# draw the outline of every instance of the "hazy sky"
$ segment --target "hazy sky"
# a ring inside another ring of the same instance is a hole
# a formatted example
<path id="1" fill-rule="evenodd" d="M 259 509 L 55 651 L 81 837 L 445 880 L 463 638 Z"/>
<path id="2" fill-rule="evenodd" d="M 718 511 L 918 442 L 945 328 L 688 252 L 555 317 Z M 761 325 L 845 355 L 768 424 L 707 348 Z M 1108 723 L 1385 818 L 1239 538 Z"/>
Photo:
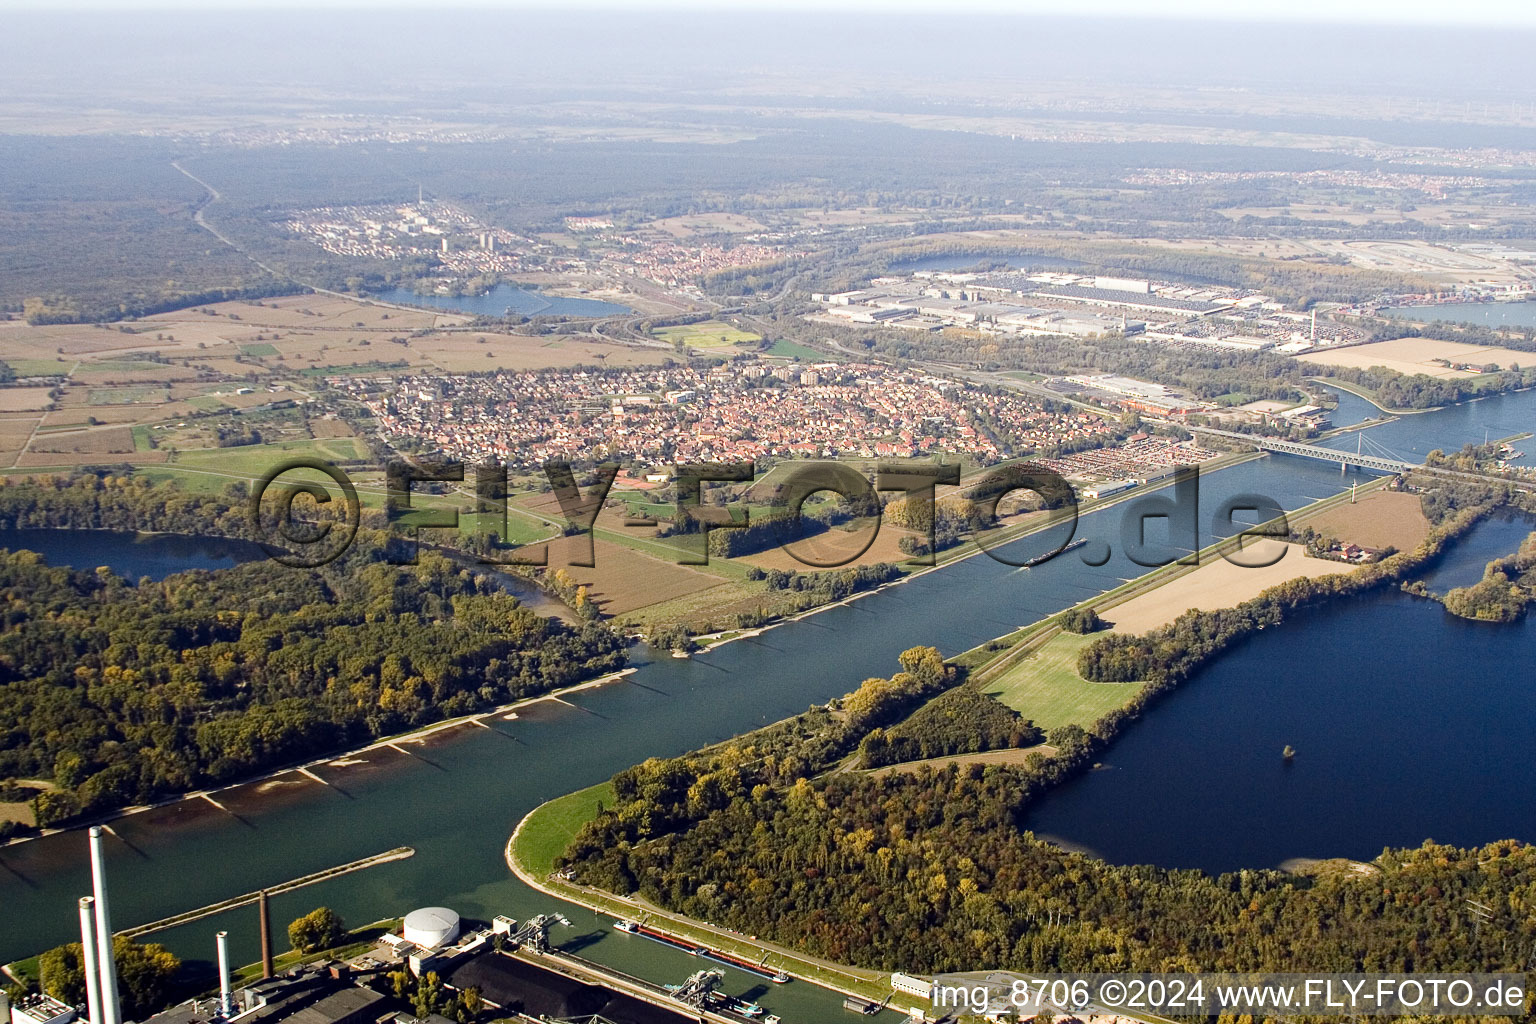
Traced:
<path id="1" fill-rule="evenodd" d="M 1515 25 L 1536 27 L 1536 5 L 1527 0 L 1460 0 L 1454 3 L 1420 0 L 1153 0 L 1100 0 L 1085 7 L 1066 8 L 1057 0 L 562 0 L 558 3 L 511 0 L 451 0 L 443 5 L 413 0 L 213 0 L 0 0 L 0 10 L 53 9 L 133 10 L 138 9 L 234 9 L 428 7 L 439 12 L 450 7 L 643 10 L 658 8 L 698 10 L 729 10 L 886 11 L 952 13 L 977 10 L 992 13 L 1158 16 L 1218 20 L 1249 19 L 1347 21 L 1404 24 Z"/>

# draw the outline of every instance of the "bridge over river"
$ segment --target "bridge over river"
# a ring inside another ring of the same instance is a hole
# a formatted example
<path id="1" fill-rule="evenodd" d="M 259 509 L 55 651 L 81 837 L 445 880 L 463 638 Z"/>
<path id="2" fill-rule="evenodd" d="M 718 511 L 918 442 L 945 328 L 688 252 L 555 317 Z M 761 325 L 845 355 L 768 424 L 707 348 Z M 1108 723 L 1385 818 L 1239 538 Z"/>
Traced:
<path id="1" fill-rule="evenodd" d="M 1349 466 L 1396 474 L 1413 470 L 1486 483 L 1506 483 L 1519 490 L 1530 491 L 1536 490 L 1536 482 L 1526 479 L 1410 462 L 1393 457 L 1370 454 L 1362 451 L 1352 452 L 1269 437 L 1245 434 L 1202 426 L 1188 428 L 1193 432 L 1232 439 L 1267 451 L 1339 463 L 1342 471 Z"/>
<path id="2" fill-rule="evenodd" d="M 1246 434 L 1201 426 L 1188 428 L 1193 432 L 1233 439 L 1264 450 L 1340 463 L 1341 467 L 1352 466 L 1384 472 L 1398 473 L 1413 469 L 1434 469 L 1420 464 L 1366 453 L 1359 451 L 1353 453 L 1341 450 L 1269 437 Z"/>

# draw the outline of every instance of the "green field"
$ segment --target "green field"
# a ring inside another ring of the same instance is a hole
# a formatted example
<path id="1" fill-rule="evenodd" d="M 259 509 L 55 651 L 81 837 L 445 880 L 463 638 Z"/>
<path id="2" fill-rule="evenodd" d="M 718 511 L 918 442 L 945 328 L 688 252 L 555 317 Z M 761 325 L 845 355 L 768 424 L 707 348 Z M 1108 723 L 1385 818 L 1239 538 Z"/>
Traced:
<path id="1" fill-rule="evenodd" d="M 153 450 L 154 446 L 151 440 L 148 426 L 142 424 L 133 426 L 132 433 L 135 451 L 144 452 Z"/>
<path id="2" fill-rule="evenodd" d="M 771 347 L 763 351 L 765 355 L 787 358 L 795 358 L 817 362 L 839 361 L 837 357 L 799 343 L 779 338 Z"/>
<path id="3" fill-rule="evenodd" d="M 1088 682 L 1078 674 L 1076 665 L 1079 652 L 1096 638 L 1092 636 L 1061 632 L 999 678 L 988 683 L 984 691 L 1047 730 L 1066 724 L 1077 724 L 1086 728 L 1105 714 L 1122 706 L 1136 694 L 1140 684 Z"/>
<path id="4" fill-rule="evenodd" d="M 120 359 L 107 359 L 88 363 L 82 369 L 94 371 L 104 371 L 125 372 L 162 369 L 164 364 L 148 360 L 142 360 L 127 358 Z"/>
<path id="5" fill-rule="evenodd" d="M 535 810 L 523 824 L 512 847 L 513 857 L 531 874 L 542 879 L 554 870 L 556 858 L 562 854 L 580 827 L 595 816 L 599 801 L 610 807 L 616 802 L 611 782 L 606 781 L 546 803 Z"/>
<path id="6" fill-rule="evenodd" d="M 22 377 L 33 376 L 60 376 L 69 374 L 76 363 L 59 360 L 18 358 L 5 360 L 6 364 L 10 366 L 17 375 Z"/>
<path id="7" fill-rule="evenodd" d="M 356 437 L 323 439 L 308 439 L 226 448 L 198 449 L 183 451 L 176 456 L 177 464 L 185 467 L 211 470 L 256 479 L 288 459 L 313 457 L 335 462 L 355 461 L 369 458 L 370 453 L 366 445 Z"/>
<path id="8" fill-rule="evenodd" d="M 703 350 L 746 344 L 755 344 L 763 339 L 759 335 L 742 330 L 720 321 L 711 320 L 698 323 L 658 328 L 652 333 L 660 339 L 674 344 L 680 341 L 688 347 Z"/>
<path id="9" fill-rule="evenodd" d="M 368 363 L 328 366 L 312 366 L 300 370 L 299 374 L 304 377 L 319 377 L 361 375 L 365 374 L 374 375 L 403 372 L 410 368 L 401 361 L 386 362 L 377 361 Z"/>
<path id="10" fill-rule="evenodd" d="M 267 357 L 279 355 L 276 347 L 269 343 L 253 343 L 239 346 L 242 355 L 254 357 Z"/>
<path id="11" fill-rule="evenodd" d="M 227 407 L 225 402 L 216 396 L 206 395 L 192 398 L 187 400 L 188 404 L 200 410 L 207 411 L 221 410 Z"/>
<path id="12" fill-rule="evenodd" d="M 168 391 L 162 386 L 144 386 L 138 387 L 92 388 L 88 390 L 88 405 L 117 405 L 146 403 L 159 404 L 168 400 Z"/>
<path id="13" fill-rule="evenodd" d="M 487 514 L 488 525 L 501 535 L 503 542 L 515 545 L 522 545 L 550 539 L 559 535 L 559 529 L 527 517 L 509 509 L 504 528 L 499 515 Z M 461 511 L 459 518 L 459 533 L 465 535 L 474 534 L 479 528 L 479 513 Z M 473 508 L 473 499 L 461 496 L 456 499 L 466 508 Z M 421 496 L 413 495 L 413 504 L 421 503 Z"/>

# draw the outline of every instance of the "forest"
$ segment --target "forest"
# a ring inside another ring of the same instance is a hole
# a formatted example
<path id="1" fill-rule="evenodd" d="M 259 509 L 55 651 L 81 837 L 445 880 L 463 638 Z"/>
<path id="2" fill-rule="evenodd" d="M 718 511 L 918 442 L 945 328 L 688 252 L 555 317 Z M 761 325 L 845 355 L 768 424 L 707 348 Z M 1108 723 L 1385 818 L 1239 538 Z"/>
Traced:
<path id="1" fill-rule="evenodd" d="M 1454 588 L 1440 598 L 1448 611 L 1463 618 L 1502 623 L 1514 622 L 1523 616 L 1533 599 L 1532 584 L 1536 579 L 1536 533 L 1531 533 L 1514 554 L 1489 562 L 1480 581 L 1467 587 Z"/>
<path id="2" fill-rule="evenodd" d="M 994 750 L 1027 747 L 1044 741 L 1043 732 L 1015 711 L 990 696 L 968 687 L 957 687 L 935 698 L 904 721 L 888 730 L 877 727 L 868 734 L 859 746 L 861 762 L 865 767 L 877 767 L 904 762 Z"/>
<path id="3" fill-rule="evenodd" d="M 227 569 L 178 573 L 158 582 L 125 580 L 103 568 L 90 573 L 49 566 L 33 551 L 0 553 L 0 779 L 44 778 L 55 785 L 34 800 L 39 825 L 53 825 L 209 785 L 218 785 L 450 717 L 487 709 L 616 669 L 625 662 L 623 638 L 592 622 L 577 629 L 535 614 L 488 580 L 439 555 L 421 552 L 416 565 L 388 564 L 388 535 L 364 528 L 348 555 L 320 569 L 295 569 L 262 559 Z M 195 534 L 235 534 L 239 513 L 217 498 L 193 498 L 170 487 L 91 485 L 88 478 L 55 487 L 31 485 L 0 488 L 0 522 L 81 528 L 166 529 Z"/>

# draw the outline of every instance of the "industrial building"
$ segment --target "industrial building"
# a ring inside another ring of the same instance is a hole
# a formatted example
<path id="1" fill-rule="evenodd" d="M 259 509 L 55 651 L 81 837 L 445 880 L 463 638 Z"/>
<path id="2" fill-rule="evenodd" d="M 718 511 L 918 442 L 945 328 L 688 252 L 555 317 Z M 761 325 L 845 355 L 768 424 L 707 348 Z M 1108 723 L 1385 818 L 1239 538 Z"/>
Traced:
<path id="1" fill-rule="evenodd" d="M 450 909 L 441 907 L 429 907 L 412 911 L 403 919 L 402 936 L 405 941 L 427 948 L 437 948 L 445 946 L 459 936 L 461 928 L 460 916 Z"/>
<path id="2" fill-rule="evenodd" d="M 571 1019 L 600 1015 L 615 1024 L 682 1024 L 691 1018 L 601 986 L 589 984 L 517 959 L 492 953 L 487 953 L 476 957 L 454 970 L 447 980 L 456 988 L 476 987 L 486 1000 L 505 1010 L 522 1014 L 533 1019 Z"/>
<path id="3" fill-rule="evenodd" d="M 150 1018 L 144 1024 L 220 1024 L 227 1021 L 238 1021 L 242 1024 L 375 1024 L 386 1015 L 392 1000 L 377 992 L 356 984 L 343 969 L 328 970 L 317 966 L 297 974 L 263 980 L 232 995 L 228 1012 L 221 1006 L 222 1000 L 195 1000 L 172 1008 Z"/>

